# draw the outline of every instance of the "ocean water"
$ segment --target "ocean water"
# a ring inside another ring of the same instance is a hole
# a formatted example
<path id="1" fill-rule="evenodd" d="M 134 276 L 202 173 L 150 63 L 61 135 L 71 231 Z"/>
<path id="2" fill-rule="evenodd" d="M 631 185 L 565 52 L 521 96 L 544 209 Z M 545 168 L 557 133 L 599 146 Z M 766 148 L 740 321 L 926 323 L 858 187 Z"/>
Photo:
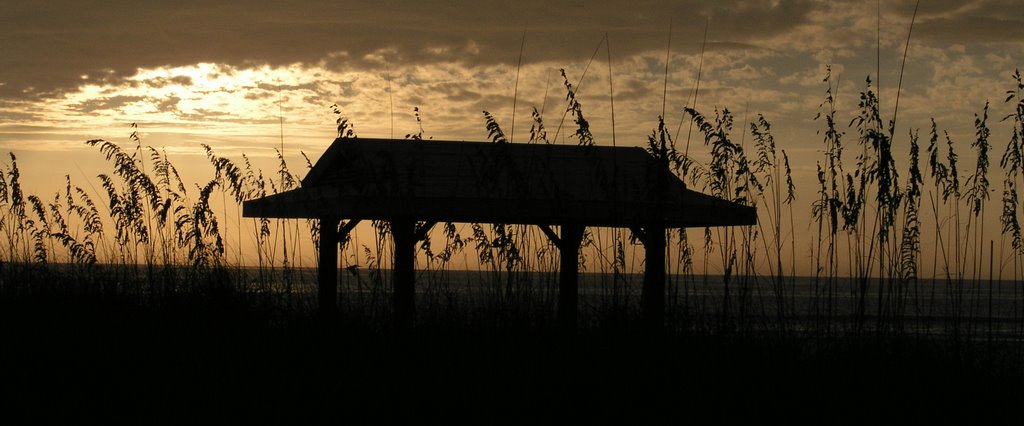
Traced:
<path id="1" fill-rule="evenodd" d="M 777 329 L 781 327 L 810 330 L 825 327 L 841 330 L 857 326 L 895 328 L 905 331 L 926 334 L 964 333 L 986 338 L 1019 340 L 1024 338 L 1024 281 L 922 279 L 904 283 L 873 278 L 863 282 L 849 278 L 784 277 L 781 281 L 765 276 L 733 276 L 728 282 L 719 275 L 669 275 L 666 287 L 666 316 L 694 325 L 710 327 L 725 318 L 752 328 Z M 554 313 L 558 297 L 558 272 L 454 271 L 419 270 L 416 277 L 417 306 L 422 308 L 432 303 L 448 303 L 456 300 L 461 303 L 482 304 L 529 302 L 533 306 L 546 306 Z M 643 274 L 582 273 L 578 290 L 581 321 L 611 312 L 639 313 Z M 342 269 L 339 273 L 339 291 L 341 300 L 388 303 L 391 289 L 390 270 Z M 292 269 L 286 281 L 279 270 L 272 276 L 274 292 L 288 291 L 314 302 L 316 293 L 316 269 Z"/>

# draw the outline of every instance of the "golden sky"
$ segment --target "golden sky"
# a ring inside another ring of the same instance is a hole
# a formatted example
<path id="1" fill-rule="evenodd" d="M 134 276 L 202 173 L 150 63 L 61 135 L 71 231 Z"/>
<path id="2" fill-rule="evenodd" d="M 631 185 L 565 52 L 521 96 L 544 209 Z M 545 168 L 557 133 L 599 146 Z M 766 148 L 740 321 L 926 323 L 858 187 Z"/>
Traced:
<path id="1" fill-rule="evenodd" d="M 298 170 L 301 150 L 315 160 L 335 135 L 330 104 L 338 104 L 362 137 L 399 137 L 418 131 L 412 108 L 421 110 L 425 135 L 436 139 L 485 140 L 483 110 L 491 111 L 510 134 L 520 45 L 525 37 L 516 103 L 515 143 L 527 139 L 531 107 L 543 111 L 551 135 L 566 105 L 561 69 L 581 88 L 578 96 L 600 145 L 611 145 L 610 93 L 614 93 L 615 137 L 618 145 L 643 145 L 664 105 L 668 123 L 680 123 L 682 106 L 692 103 L 706 24 L 708 33 L 696 109 L 730 108 L 739 122 L 760 113 L 773 122 L 776 141 L 792 158 L 803 224 L 809 222 L 809 206 L 815 190 L 814 169 L 821 156 L 821 122 L 813 120 L 825 95 L 824 66 L 829 63 L 839 81 L 839 118 L 844 125 L 852 118 L 867 75 L 880 82 L 884 117 L 891 118 L 914 1 L 737 0 L 733 1 L 387 1 L 361 2 L 309 0 L 228 2 L 40 1 L 7 0 L 0 10 L 0 150 L 17 154 L 27 191 L 50 194 L 62 186 L 65 173 L 82 181 L 109 170 L 101 155 L 82 141 L 99 138 L 126 143 L 130 123 L 138 123 L 144 143 L 165 148 L 189 179 L 199 182 L 210 178 L 200 144 L 210 144 L 217 153 L 235 158 L 245 153 L 267 169 L 283 134 L 286 156 Z M 909 129 L 927 129 L 933 116 L 958 144 L 964 164 L 974 164 L 970 148 L 974 116 L 990 100 L 993 118 L 1008 114 L 1005 92 L 1013 87 L 1012 72 L 1024 64 L 1024 18 L 1019 0 L 922 1 L 907 54 L 894 151 L 905 162 Z M 992 119 L 995 160 L 1009 139 L 1009 127 Z M 671 47 L 666 94 L 664 72 L 671 25 Z M 608 88 L 609 59 L 613 90 Z"/>

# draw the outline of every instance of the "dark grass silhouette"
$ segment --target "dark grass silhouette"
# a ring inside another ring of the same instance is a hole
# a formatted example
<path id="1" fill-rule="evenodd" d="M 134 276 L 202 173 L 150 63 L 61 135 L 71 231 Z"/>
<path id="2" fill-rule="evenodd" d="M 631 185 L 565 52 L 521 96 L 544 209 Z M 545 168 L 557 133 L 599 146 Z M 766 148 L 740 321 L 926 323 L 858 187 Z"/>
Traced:
<path id="1" fill-rule="evenodd" d="M 819 341 L 783 335 L 761 334 L 674 335 L 654 340 L 620 330 L 588 328 L 568 341 L 551 329 L 508 316 L 463 322 L 456 311 L 443 320 L 428 321 L 414 334 L 399 338 L 386 330 L 375 330 L 351 314 L 328 326 L 302 313 L 284 314 L 241 303 L 236 296 L 194 294 L 160 307 L 142 307 L 130 296 L 57 297 L 52 295 L 12 303 L 4 297 L 2 329 L 7 344 L 1 354 L 6 416 L 43 423 L 68 419 L 113 418 L 150 423 L 193 421 L 359 422 L 423 421 L 433 419 L 509 423 L 543 421 L 649 422 L 664 419 L 721 422 L 777 418 L 811 421 L 868 422 L 907 414 L 908 419 L 948 418 L 974 421 L 1011 413 L 1020 397 L 1020 364 L 1011 347 L 997 346 L 994 353 L 979 345 L 954 345 L 947 339 L 917 341 L 900 337 L 840 338 Z M 949 412 L 935 408 L 956 406 Z"/>

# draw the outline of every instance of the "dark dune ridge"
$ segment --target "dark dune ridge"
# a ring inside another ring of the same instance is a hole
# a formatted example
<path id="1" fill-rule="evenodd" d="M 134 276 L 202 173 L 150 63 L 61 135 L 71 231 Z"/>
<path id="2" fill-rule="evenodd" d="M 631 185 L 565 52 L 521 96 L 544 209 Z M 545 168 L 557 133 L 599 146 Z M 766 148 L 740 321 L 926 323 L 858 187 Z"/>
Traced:
<path id="1" fill-rule="evenodd" d="M 265 302 L 262 295 L 237 291 L 230 270 L 205 276 L 228 280 L 174 293 L 152 294 L 125 281 L 116 291 L 85 291 L 56 274 L 46 277 L 49 284 L 29 290 L 10 281 L 18 277 L 7 265 L 0 307 L 0 331 L 6 340 L 0 357 L 6 416 L 19 421 L 46 423 L 69 419 L 117 419 L 148 423 L 243 421 L 362 423 L 421 422 L 432 419 L 487 423 L 611 422 L 795 420 L 854 423 L 890 420 L 955 419 L 977 421 L 1010 413 L 1020 396 L 1022 379 L 1021 342 L 877 332 L 820 334 L 780 330 L 727 329 L 699 331 L 670 328 L 658 336 L 643 332 L 633 311 L 620 322 L 583 321 L 580 331 L 570 336 L 557 331 L 552 313 L 534 307 L 526 310 L 495 302 L 488 306 L 420 300 L 421 320 L 414 329 L 396 333 L 383 315 L 352 308 L 331 319 L 316 318 L 310 305 L 294 302 L 291 308 Z"/>

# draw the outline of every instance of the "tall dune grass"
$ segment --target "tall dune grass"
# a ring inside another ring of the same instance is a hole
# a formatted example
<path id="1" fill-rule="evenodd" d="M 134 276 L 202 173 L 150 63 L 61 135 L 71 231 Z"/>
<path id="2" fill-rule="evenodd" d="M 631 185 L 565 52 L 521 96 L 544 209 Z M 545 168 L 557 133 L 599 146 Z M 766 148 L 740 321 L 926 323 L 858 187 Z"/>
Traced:
<path id="1" fill-rule="evenodd" d="M 874 335 L 930 337 L 941 323 L 941 335 L 965 341 L 981 336 L 1024 340 L 1024 292 L 1019 290 L 1022 249 L 1018 196 L 1024 133 L 1024 84 L 1018 71 L 1005 97 L 1003 120 L 1013 124 L 1010 136 L 993 135 L 988 122 L 999 105 L 984 105 L 974 117 L 973 168 L 965 176 L 955 140 L 933 119 L 930 128 L 895 135 L 893 119 L 886 126 L 871 79 L 866 79 L 854 112 L 839 111 L 838 83 L 828 69 L 824 78 L 825 94 L 818 116 L 822 146 L 814 200 L 797 200 L 784 140 L 776 142 L 770 120 L 762 114 L 740 124 L 728 108 L 715 108 L 710 115 L 689 106 L 681 112 L 704 138 L 706 160 L 676 149 L 675 138 L 659 116 L 647 141 L 647 150 L 693 189 L 758 208 L 758 226 L 669 231 L 666 235 L 668 277 L 666 314 L 670 331 L 687 334 L 775 333 L 822 338 Z M 207 183 L 187 185 L 164 150 L 144 144 L 134 124 L 126 145 L 100 139 L 85 142 L 108 161 L 111 171 L 95 178 L 103 192 L 94 195 L 67 176 L 65 187 L 48 196 L 23 193 L 17 159 L 11 154 L 0 181 L 1 286 L 5 295 L 31 292 L 52 282 L 74 283 L 75 291 L 124 294 L 155 305 L 189 292 L 234 294 L 246 303 L 292 312 L 311 312 L 309 247 L 318 245 L 317 221 L 241 218 L 240 202 L 296 188 L 302 181 L 277 150 L 277 171 L 256 170 L 245 154 L 238 160 L 219 155 L 212 146 L 201 147 L 214 175 Z M 434 226 L 418 247 L 421 321 L 494 322 L 543 328 L 554 323 L 559 249 L 536 226 L 444 223 Z M 582 327 L 631 327 L 639 316 L 639 277 L 644 262 L 636 237 L 626 230 L 587 228 L 577 262 L 583 274 L 596 273 L 579 301 Z M 341 305 L 353 319 L 383 324 L 390 315 L 390 259 L 394 249 L 387 221 L 359 224 L 373 236 L 371 242 L 349 237 L 341 243 Z M 998 162 L 1003 171 L 1000 242 L 995 244 L 982 219 L 990 197 L 990 145 L 1004 136 L 1009 141 Z M 795 215 L 805 208 L 814 220 L 813 267 L 808 295 L 798 286 Z M 566 132 L 582 147 L 598 144 L 574 84 L 561 71 L 566 92 L 564 110 L 577 128 Z M 482 127 L 491 143 L 510 143 L 496 117 L 484 110 Z M 549 144 L 542 111 L 533 107 L 529 143 Z M 468 291 L 454 280 L 463 263 L 477 268 L 479 284 Z M 993 303 L 996 286 L 1012 285 L 1015 296 L 1009 314 Z M 419 108 L 414 109 L 417 132 L 406 135 L 407 143 L 430 143 Z M 338 137 L 357 138 L 351 122 L 334 106 Z M 909 145 L 909 164 L 898 166 L 892 147 Z M 929 139 L 922 153 L 918 135 Z M 247 245 L 254 247 L 248 259 L 242 252 Z M 985 260 L 998 260 L 998 272 Z"/>

